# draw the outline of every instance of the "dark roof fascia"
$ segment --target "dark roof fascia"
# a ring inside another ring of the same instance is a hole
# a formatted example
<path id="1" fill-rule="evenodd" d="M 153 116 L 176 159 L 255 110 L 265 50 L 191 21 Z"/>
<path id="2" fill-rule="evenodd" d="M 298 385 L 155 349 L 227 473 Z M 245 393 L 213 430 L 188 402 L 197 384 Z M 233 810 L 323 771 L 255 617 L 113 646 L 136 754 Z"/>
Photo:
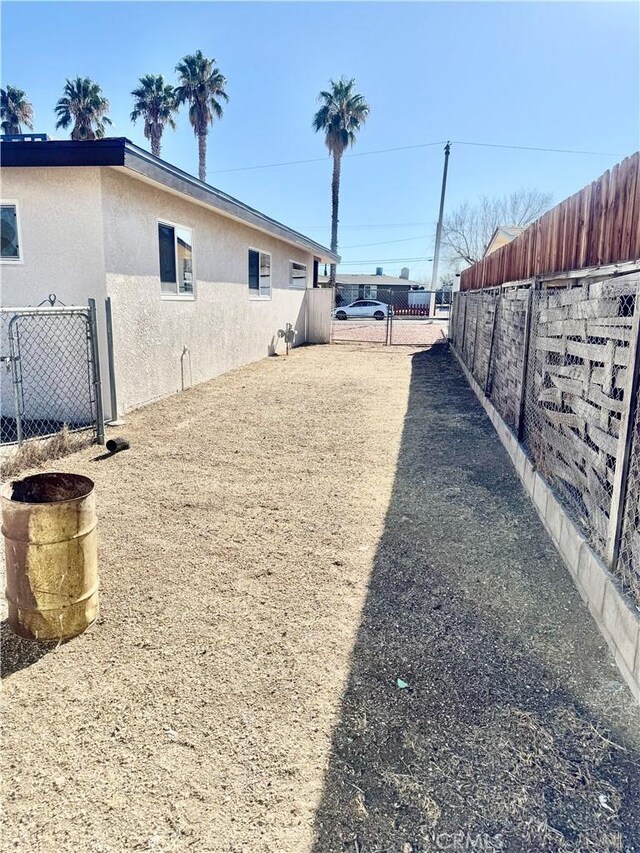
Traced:
<path id="1" fill-rule="evenodd" d="M 152 155 L 123 137 L 89 141 L 53 140 L 42 142 L 19 142 L 5 141 L 0 144 L 0 165 L 6 167 L 115 166 L 124 167 L 148 179 L 205 204 L 217 210 L 313 253 L 323 260 L 339 262 L 340 257 L 324 246 L 297 232 L 170 164 Z"/>
<path id="2" fill-rule="evenodd" d="M 37 142 L 15 141 L 3 141 L 0 145 L 0 164 L 4 167 L 91 166 L 124 166 L 125 138 L 110 138 L 109 139 L 90 141 L 55 140 Z"/>

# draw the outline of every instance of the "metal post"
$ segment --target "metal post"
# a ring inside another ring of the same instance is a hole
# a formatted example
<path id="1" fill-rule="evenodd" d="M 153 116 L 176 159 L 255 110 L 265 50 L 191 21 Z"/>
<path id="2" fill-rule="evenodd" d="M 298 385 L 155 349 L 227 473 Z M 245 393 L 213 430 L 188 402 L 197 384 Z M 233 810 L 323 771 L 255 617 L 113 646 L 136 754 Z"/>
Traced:
<path id="1" fill-rule="evenodd" d="M 11 368 L 14 396 L 14 401 L 16 421 L 16 438 L 18 446 L 22 445 L 23 439 L 22 420 L 21 418 L 19 386 L 21 382 L 20 375 L 19 354 L 19 347 L 14 339 L 14 326 L 17 322 L 18 318 L 15 316 L 10 320 L 8 328 Z M 18 333 L 17 328 L 15 333 L 17 338 Z"/>
<path id="2" fill-rule="evenodd" d="M 118 417 L 117 392 L 115 370 L 115 360 L 113 339 L 112 308 L 111 297 L 106 297 L 105 302 L 106 332 L 107 338 L 107 351 L 109 372 L 110 392 L 111 422 L 118 422 Z"/>
<path id="3" fill-rule="evenodd" d="M 528 292 L 525 313 L 525 319 L 521 384 L 521 388 L 519 406 L 517 424 L 517 434 L 518 442 L 522 442 L 524 435 L 524 419 L 527 388 L 527 383 L 528 363 L 530 347 L 531 321 L 534 287 L 532 286 Z"/>
<path id="4" fill-rule="evenodd" d="M 609 527 L 606 544 L 605 557 L 611 568 L 615 568 L 619 555 L 623 530 L 623 521 L 625 509 L 625 498 L 627 490 L 636 413 L 638 403 L 640 384 L 640 294 L 637 291 L 635 300 L 632 337 L 630 342 L 631 352 L 629 353 L 632 372 L 629 385 L 629 392 L 624 394 L 624 409 L 620 426 L 614 479 L 609 517 Z"/>
<path id="5" fill-rule="evenodd" d="M 96 302 L 95 298 L 88 298 L 89 313 L 88 317 L 92 352 L 94 393 L 96 406 L 96 439 L 97 443 L 103 445 L 105 442 L 105 435 L 103 405 L 102 398 L 101 377 L 97 328 L 97 319 Z"/>
<path id="6" fill-rule="evenodd" d="M 435 292 L 437 288 L 437 281 L 441 239 L 443 224 L 443 216 L 446 190 L 448 163 L 450 152 L 450 142 L 447 142 L 444 149 L 445 158 L 444 163 L 441 193 L 439 215 L 437 226 L 434 256 L 433 260 L 432 277 L 432 282 L 430 302 L 430 312 L 433 317 L 435 314 Z"/>
<path id="7" fill-rule="evenodd" d="M 391 345 L 392 341 L 393 314 L 393 305 L 389 303 L 387 311 L 386 337 L 386 345 Z"/>

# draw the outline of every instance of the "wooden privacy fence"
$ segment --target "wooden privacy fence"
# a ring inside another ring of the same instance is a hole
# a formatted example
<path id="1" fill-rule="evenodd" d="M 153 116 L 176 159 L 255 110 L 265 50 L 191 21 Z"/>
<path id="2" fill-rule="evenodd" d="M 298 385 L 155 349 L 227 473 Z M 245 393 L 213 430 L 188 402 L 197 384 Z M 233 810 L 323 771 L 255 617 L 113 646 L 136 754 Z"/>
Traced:
<path id="1" fill-rule="evenodd" d="M 455 349 L 505 422 L 513 429 L 535 467 L 547 481 L 593 547 L 619 577 L 628 594 L 640 605 L 640 412 L 638 408 L 640 307 L 640 273 L 579 283 L 572 287 L 540 289 L 527 286 L 502 292 L 456 293 L 450 336 Z"/>
<path id="2" fill-rule="evenodd" d="M 520 281 L 552 273 L 570 271 L 640 259 L 640 152 L 636 152 L 588 186 L 550 210 L 512 241 L 461 273 L 461 291 L 497 286 L 504 283 Z"/>

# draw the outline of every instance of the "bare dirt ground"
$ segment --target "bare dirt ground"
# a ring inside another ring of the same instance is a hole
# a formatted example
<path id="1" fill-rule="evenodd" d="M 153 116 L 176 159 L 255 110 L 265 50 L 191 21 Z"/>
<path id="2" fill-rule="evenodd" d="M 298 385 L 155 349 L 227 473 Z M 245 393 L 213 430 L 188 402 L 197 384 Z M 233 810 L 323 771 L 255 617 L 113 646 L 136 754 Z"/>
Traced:
<path id="1" fill-rule="evenodd" d="M 427 850 L 640 851 L 637 805 L 640 753 L 637 710 L 599 634 L 520 486 L 504 451 L 444 344 L 425 350 L 344 345 L 306 348 L 250 366 L 128 416 L 124 432 L 133 449 L 101 461 L 94 447 L 53 463 L 52 469 L 87 474 L 96 480 L 100 521 L 101 618 L 87 633 L 53 650 L 14 639 L 2 623 L 4 686 L 2 723 L 4 802 L 2 850 L 30 853 L 120 853 L 126 851 L 221 853 L 414 853 Z"/>

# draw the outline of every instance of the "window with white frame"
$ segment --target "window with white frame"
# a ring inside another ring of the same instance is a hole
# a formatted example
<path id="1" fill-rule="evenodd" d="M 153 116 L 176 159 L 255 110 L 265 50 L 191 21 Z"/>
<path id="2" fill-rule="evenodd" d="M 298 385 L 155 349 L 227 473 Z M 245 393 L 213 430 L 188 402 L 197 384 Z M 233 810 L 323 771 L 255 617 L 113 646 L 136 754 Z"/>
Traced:
<path id="1" fill-rule="evenodd" d="M 193 298 L 194 293 L 192 233 L 188 228 L 167 223 L 159 222 L 158 228 L 160 277 L 161 285 L 161 293 L 166 296 L 180 296 Z"/>
<path id="2" fill-rule="evenodd" d="M 290 279 L 289 283 L 292 288 L 306 289 L 307 285 L 307 265 L 298 262 L 292 261 L 290 263 Z"/>
<path id="3" fill-rule="evenodd" d="M 271 297 L 271 254 L 254 249 L 248 249 L 248 284 L 250 297 L 267 299 Z"/>
<path id="4" fill-rule="evenodd" d="M 4 262 L 21 262 L 22 258 L 21 253 L 17 203 L 2 203 L 0 206 L 0 236 L 1 246 L 0 259 Z"/>

